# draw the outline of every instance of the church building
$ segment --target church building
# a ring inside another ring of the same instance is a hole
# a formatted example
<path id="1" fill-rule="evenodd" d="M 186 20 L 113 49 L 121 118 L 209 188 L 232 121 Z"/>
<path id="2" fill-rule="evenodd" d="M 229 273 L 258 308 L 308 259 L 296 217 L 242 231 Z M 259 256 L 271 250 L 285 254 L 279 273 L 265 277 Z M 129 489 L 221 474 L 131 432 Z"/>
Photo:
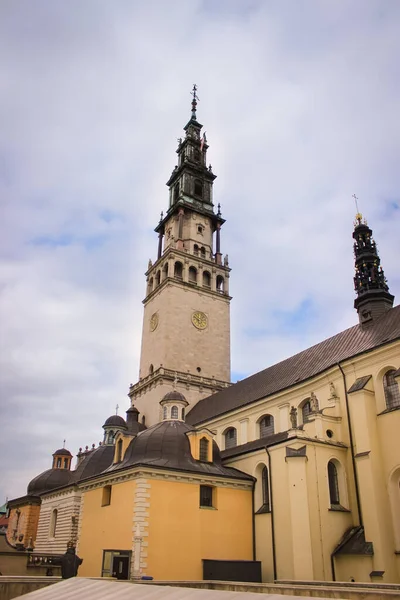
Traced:
<path id="1" fill-rule="evenodd" d="M 394 307 L 372 232 L 360 213 L 356 215 L 353 236 L 357 325 L 233 385 L 230 379 L 230 265 L 222 250 L 221 230 L 225 222 L 213 196 L 214 173 L 207 161 L 208 142 L 197 119 L 197 94 L 194 86 L 191 115 L 177 149 L 177 163 L 168 181 L 168 207 L 156 227 L 158 249 L 147 268 L 139 378 L 129 389 L 130 405 L 124 418 L 114 414 L 103 423 L 104 439 L 98 447 L 79 451 L 76 469 L 71 469 L 72 454 L 64 447 L 53 454 L 52 467 L 29 482 L 26 496 L 9 501 L 8 543 L 32 548 L 32 560 L 45 554 L 57 558 L 72 540 L 82 560 L 80 576 L 130 578 L 152 577 L 159 580 L 190 580 L 242 576 L 265 581 L 302 580 L 400 583 L 400 318 L 400 306 Z"/>

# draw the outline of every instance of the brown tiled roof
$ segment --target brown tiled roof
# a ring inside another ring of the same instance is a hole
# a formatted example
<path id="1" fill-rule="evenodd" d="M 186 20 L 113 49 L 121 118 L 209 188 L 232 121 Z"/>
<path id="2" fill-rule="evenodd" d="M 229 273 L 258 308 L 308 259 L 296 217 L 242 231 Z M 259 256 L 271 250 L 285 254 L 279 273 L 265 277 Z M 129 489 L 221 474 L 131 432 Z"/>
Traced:
<path id="1" fill-rule="evenodd" d="M 400 305 L 391 309 L 375 321 L 363 326 L 357 325 L 342 332 L 285 360 L 278 363 L 198 402 L 187 415 L 186 420 L 189 424 L 196 425 L 276 393 L 308 379 L 322 372 L 340 362 L 400 338 Z"/>

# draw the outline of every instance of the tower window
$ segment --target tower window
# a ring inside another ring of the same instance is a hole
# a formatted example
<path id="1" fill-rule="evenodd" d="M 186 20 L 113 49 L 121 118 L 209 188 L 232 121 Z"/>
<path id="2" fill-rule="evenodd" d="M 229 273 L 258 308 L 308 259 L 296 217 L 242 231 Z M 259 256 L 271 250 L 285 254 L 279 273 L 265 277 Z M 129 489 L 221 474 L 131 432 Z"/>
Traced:
<path id="1" fill-rule="evenodd" d="M 181 262 L 175 262 L 174 269 L 174 276 L 177 278 L 182 279 L 183 271 L 183 266 Z"/>
<path id="2" fill-rule="evenodd" d="M 152 373 L 153 375 L 154 369 L 154 368 L 153 364 L 150 364 L 149 371 L 150 376 Z"/>
<path id="3" fill-rule="evenodd" d="M 193 250 L 195 255 L 198 255 L 199 253 L 199 246 L 196 244 L 194 244 Z"/>
<path id="4" fill-rule="evenodd" d="M 52 512 L 50 526 L 49 537 L 51 538 L 55 538 L 56 532 L 57 520 L 58 514 L 58 510 L 56 509 L 55 508 Z"/>
<path id="5" fill-rule="evenodd" d="M 213 489 L 211 486 L 201 485 L 200 488 L 200 507 L 213 507 Z"/>
<path id="6" fill-rule="evenodd" d="M 178 419 L 179 417 L 178 407 L 177 406 L 173 406 L 171 409 L 171 418 L 174 419 Z"/>
<path id="7" fill-rule="evenodd" d="M 203 184 L 201 180 L 196 179 L 194 182 L 194 195 L 201 197 L 203 196 Z"/>
<path id="8" fill-rule="evenodd" d="M 68 467 L 68 460 L 66 457 L 64 460 L 64 469 L 67 469 Z"/>
<path id="9" fill-rule="evenodd" d="M 57 468 L 61 468 L 62 464 L 61 458 L 57 458 L 57 465 L 56 463 Z"/>
<path id="10" fill-rule="evenodd" d="M 236 446 L 237 444 L 237 432 L 235 428 L 229 428 L 225 433 L 225 449 L 231 448 Z"/>
<path id="11" fill-rule="evenodd" d="M 183 150 L 181 154 L 181 163 L 182 165 L 185 161 L 185 151 Z"/>
<path id="12" fill-rule="evenodd" d="M 102 502 L 101 506 L 107 506 L 111 504 L 111 500 L 112 486 L 110 485 L 106 485 L 105 487 L 104 485 L 102 496 Z"/>
<path id="13" fill-rule="evenodd" d="M 163 277 L 165 280 L 168 276 L 168 262 L 166 262 L 163 267 Z"/>
<path id="14" fill-rule="evenodd" d="M 328 478 L 329 488 L 330 502 L 331 506 L 340 505 L 339 489 L 337 469 L 333 461 L 329 461 L 328 466 Z"/>
<path id="15" fill-rule="evenodd" d="M 201 234 L 202 235 L 203 235 L 204 227 L 202 225 L 198 225 L 197 229 L 197 233 Z"/>
<path id="16" fill-rule="evenodd" d="M 218 275 L 216 281 L 217 291 L 222 294 L 224 293 L 224 278 L 220 275 Z"/>
<path id="17" fill-rule="evenodd" d="M 211 286 L 211 274 L 207 271 L 203 271 L 203 286 L 206 287 L 210 288 Z"/>
<path id="18" fill-rule="evenodd" d="M 389 409 L 397 407 L 400 407 L 400 393 L 398 384 L 394 377 L 395 370 L 393 369 L 386 372 L 383 379 L 383 384 L 386 406 Z"/>
<path id="19" fill-rule="evenodd" d="M 181 410 L 181 418 L 183 422 L 185 418 L 185 409 L 184 406 Z"/>
<path id="20" fill-rule="evenodd" d="M 176 183 L 174 187 L 174 191 L 173 196 L 174 202 L 178 202 L 177 201 L 179 197 L 180 187 L 179 188 L 179 183 L 180 182 Z"/>
<path id="21" fill-rule="evenodd" d="M 167 419 L 168 415 L 168 408 L 169 407 L 165 406 L 163 408 L 163 418 L 164 420 Z"/>
<path id="22" fill-rule="evenodd" d="M 202 259 L 203 258 L 207 257 L 206 256 L 206 249 L 203 247 L 201 247 L 200 251 Z"/>
<path id="23" fill-rule="evenodd" d="M 161 279 L 161 273 L 159 270 L 156 275 L 156 285 L 160 285 Z"/>
<path id="24" fill-rule="evenodd" d="M 209 446 L 209 441 L 208 439 L 203 437 L 204 438 L 201 438 L 199 446 L 200 446 L 199 459 L 203 462 L 208 462 Z"/>
<path id="25" fill-rule="evenodd" d="M 198 162 L 200 161 L 200 151 L 196 149 L 194 151 L 194 160 Z"/>
<path id="26" fill-rule="evenodd" d="M 274 432 L 274 419 L 272 415 L 266 415 L 260 420 L 259 424 L 260 432 L 260 438 L 262 438 L 273 434 Z"/>
<path id="27" fill-rule="evenodd" d="M 189 269 L 189 282 L 193 283 L 197 283 L 197 271 L 195 267 L 191 266 Z"/>

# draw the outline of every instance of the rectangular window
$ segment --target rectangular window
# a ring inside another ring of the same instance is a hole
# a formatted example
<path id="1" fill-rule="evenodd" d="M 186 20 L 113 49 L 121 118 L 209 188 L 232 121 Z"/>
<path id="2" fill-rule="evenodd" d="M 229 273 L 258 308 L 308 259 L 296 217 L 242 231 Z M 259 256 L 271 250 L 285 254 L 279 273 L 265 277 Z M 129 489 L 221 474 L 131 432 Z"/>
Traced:
<path id="1" fill-rule="evenodd" d="M 108 485 L 103 488 L 102 499 L 102 506 L 107 506 L 111 504 L 111 500 L 112 486 L 110 485 Z"/>
<path id="2" fill-rule="evenodd" d="M 102 577 L 113 577 L 113 568 L 114 558 L 119 557 L 130 557 L 132 552 L 121 550 L 122 551 L 114 550 L 104 550 L 103 552 Z"/>
<path id="3" fill-rule="evenodd" d="M 200 488 L 200 507 L 213 507 L 213 489 L 211 486 L 201 485 Z"/>

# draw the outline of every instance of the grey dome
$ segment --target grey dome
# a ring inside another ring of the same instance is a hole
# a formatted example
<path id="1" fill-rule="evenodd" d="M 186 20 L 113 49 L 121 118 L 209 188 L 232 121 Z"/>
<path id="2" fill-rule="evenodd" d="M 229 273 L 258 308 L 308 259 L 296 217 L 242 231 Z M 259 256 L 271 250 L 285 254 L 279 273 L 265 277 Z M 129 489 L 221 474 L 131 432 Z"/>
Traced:
<path id="1" fill-rule="evenodd" d="M 111 415 L 105 422 L 102 428 L 111 426 L 126 429 L 127 427 L 126 421 L 120 416 L 118 415 Z"/>
<path id="2" fill-rule="evenodd" d="M 188 403 L 184 395 L 181 393 L 175 390 L 172 391 L 167 393 L 162 399 L 160 403 L 161 405 L 165 402 L 169 402 L 176 401 Z"/>
<path id="3" fill-rule="evenodd" d="M 73 481 L 74 477 L 73 472 L 67 469 L 61 469 L 58 468 L 54 469 L 50 469 L 37 476 L 28 484 L 27 493 L 29 495 L 39 495 L 59 487 L 67 485 Z"/>

